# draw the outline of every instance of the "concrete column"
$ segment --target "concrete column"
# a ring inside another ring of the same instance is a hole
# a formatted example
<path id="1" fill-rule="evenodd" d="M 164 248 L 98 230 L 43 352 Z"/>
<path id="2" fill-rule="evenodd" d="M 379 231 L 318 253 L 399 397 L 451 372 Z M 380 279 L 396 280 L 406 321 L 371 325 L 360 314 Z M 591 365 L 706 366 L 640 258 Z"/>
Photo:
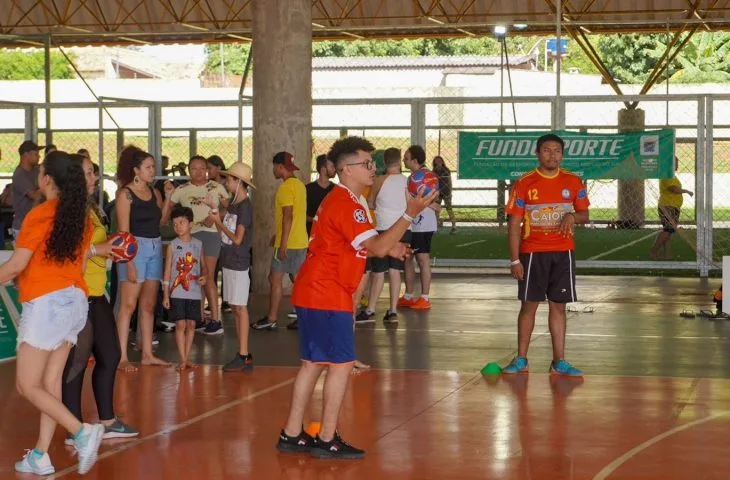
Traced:
<path id="1" fill-rule="evenodd" d="M 311 63 L 312 43 L 311 18 L 312 0 L 261 0 L 253 2 L 253 166 L 256 189 L 252 197 L 254 202 L 253 269 L 253 288 L 256 293 L 267 293 L 269 289 L 267 277 L 272 256 L 270 241 L 274 233 L 274 199 L 276 190 L 280 182 L 274 179 L 272 172 L 272 157 L 276 152 L 284 150 L 292 153 L 300 170 L 300 179 L 308 182 L 311 160 L 312 108 Z"/>
<path id="2" fill-rule="evenodd" d="M 618 220 L 631 222 L 637 225 L 643 225 L 645 221 L 645 180 L 618 180 Z M 618 111 L 618 129 L 619 133 L 623 133 L 641 131 L 645 130 L 645 111 L 641 109 L 627 109 L 625 108 Z"/>

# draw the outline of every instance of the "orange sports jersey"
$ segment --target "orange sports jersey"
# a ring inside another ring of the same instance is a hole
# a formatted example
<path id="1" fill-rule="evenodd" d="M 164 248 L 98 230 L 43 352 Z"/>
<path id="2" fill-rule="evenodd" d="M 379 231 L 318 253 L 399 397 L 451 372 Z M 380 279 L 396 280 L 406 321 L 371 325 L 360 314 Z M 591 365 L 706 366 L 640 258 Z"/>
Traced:
<path id="1" fill-rule="evenodd" d="M 33 251 L 31 258 L 23 272 L 17 277 L 19 300 L 22 304 L 46 294 L 72 286 L 80 288 L 88 295 L 88 289 L 84 277 L 83 265 L 85 252 L 90 245 L 93 232 L 93 227 L 91 221 L 87 220 L 81 245 L 79 247 L 78 256 L 75 262 L 68 262 L 60 263 L 46 258 L 47 249 L 46 244 L 51 233 L 58 205 L 58 198 L 47 201 L 32 209 L 25 218 L 16 243 L 16 249 L 24 248 Z"/>
<path id="2" fill-rule="evenodd" d="M 325 197 L 314 218 L 307 256 L 294 282 L 291 301 L 294 306 L 312 309 L 353 312 L 353 294 L 358 286 L 364 272 L 367 255 L 366 249 L 362 248 L 362 242 L 378 234 L 368 219 L 367 213 L 356 195 L 340 183 Z"/>
<path id="3" fill-rule="evenodd" d="M 590 204 L 584 184 L 578 176 L 562 169 L 554 177 L 547 177 L 536 169 L 521 177 L 513 187 L 506 210 L 507 214 L 523 217 L 521 253 L 575 250 L 575 244 L 572 236 L 564 237 L 558 231 L 565 213 L 587 210 Z"/>

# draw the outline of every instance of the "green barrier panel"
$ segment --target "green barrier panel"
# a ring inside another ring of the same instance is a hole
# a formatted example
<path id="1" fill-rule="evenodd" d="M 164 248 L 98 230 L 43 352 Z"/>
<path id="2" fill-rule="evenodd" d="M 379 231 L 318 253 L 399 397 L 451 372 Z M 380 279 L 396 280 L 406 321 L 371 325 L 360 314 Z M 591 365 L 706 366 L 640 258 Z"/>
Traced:
<path id="1" fill-rule="evenodd" d="M 459 132 L 458 147 L 458 179 L 482 179 L 515 180 L 536 167 L 538 163 L 535 153 L 537 138 L 546 133 L 559 134 L 565 143 L 562 167 L 585 179 L 616 179 L 627 180 L 671 178 L 674 174 L 675 132 L 671 129 L 616 134 L 596 134 L 565 131 L 545 132 Z"/>
<path id="2" fill-rule="evenodd" d="M 17 290 L 12 286 L 4 287 L 0 286 L 0 361 L 15 357 L 16 351 L 17 327 L 17 323 L 19 319 L 21 308 L 17 301 Z"/>

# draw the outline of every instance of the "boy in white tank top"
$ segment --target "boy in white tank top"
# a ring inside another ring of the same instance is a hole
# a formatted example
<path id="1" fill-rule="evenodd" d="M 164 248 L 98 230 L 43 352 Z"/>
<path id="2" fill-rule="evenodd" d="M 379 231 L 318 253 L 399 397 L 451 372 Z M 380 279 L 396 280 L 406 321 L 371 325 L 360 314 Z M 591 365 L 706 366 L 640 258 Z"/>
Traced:
<path id="1" fill-rule="evenodd" d="M 371 190 L 368 202 L 370 206 L 375 208 L 378 232 L 383 231 L 391 227 L 405 213 L 406 203 L 406 192 L 407 178 L 401 173 L 400 164 L 401 152 L 396 148 L 390 148 L 384 151 L 385 174 L 377 178 Z M 400 273 L 405 267 L 404 261 L 391 257 L 379 258 L 372 257 L 370 261 L 371 275 L 371 283 L 368 306 L 356 316 L 356 323 L 363 323 L 374 322 L 376 305 L 384 285 L 386 270 L 388 274 L 390 287 L 390 306 L 383 319 L 386 324 L 398 324 L 398 318 L 396 309 L 401 287 L 401 277 Z M 410 244 L 410 237 L 411 233 L 409 229 L 400 241 Z"/>

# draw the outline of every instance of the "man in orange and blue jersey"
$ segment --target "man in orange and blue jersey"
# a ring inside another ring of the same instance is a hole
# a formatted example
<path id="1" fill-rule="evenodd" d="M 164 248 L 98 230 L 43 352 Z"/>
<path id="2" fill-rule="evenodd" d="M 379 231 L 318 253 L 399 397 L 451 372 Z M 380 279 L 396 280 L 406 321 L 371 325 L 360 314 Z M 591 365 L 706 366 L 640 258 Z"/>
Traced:
<path id="1" fill-rule="evenodd" d="M 518 354 L 502 372 L 509 374 L 529 372 L 527 353 L 538 307 L 547 299 L 549 306 L 548 321 L 552 339 L 553 359 L 550 369 L 551 374 L 582 376 L 582 372 L 565 360 L 566 304 L 577 301 L 575 286 L 574 228 L 576 224 L 585 224 L 589 219 L 589 202 L 584 184 L 578 176 L 560 168 L 563 158 L 564 140 L 555 134 L 547 134 L 538 138 L 536 152 L 539 163 L 537 168 L 521 177 L 513 187 L 506 210 L 509 217 L 508 234 L 512 276 L 518 280 L 518 296 L 522 303 L 518 319 Z"/>

